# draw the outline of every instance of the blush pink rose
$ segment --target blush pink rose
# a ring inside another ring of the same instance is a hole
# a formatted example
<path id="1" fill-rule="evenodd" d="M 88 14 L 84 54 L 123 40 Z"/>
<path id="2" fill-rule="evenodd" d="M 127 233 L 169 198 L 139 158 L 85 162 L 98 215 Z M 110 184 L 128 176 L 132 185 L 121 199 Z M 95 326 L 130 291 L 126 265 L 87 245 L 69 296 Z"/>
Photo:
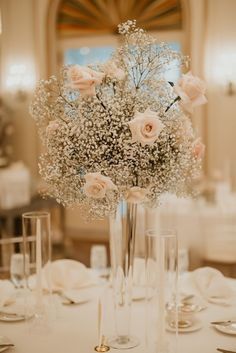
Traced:
<path id="1" fill-rule="evenodd" d="M 138 203 L 142 202 L 146 200 L 146 196 L 148 192 L 147 189 L 142 188 L 135 186 L 136 187 L 131 187 L 126 193 L 125 197 L 127 202 L 134 203 Z"/>
<path id="2" fill-rule="evenodd" d="M 85 176 L 85 180 L 86 182 L 84 186 L 84 191 L 86 195 L 86 196 L 98 199 L 101 198 L 105 197 L 107 191 L 110 190 L 117 190 L 117 188 L 110 178 L 105 176 L 101 175 L 101 173 L 87 173 Z"/>
<path id="3" fill-rule="evenodd" d="M 55 120 L 51 121 L 50 121 L 47 127 L 46 131 L 47 135 L 50 135 L 54 132 L 58 130 L 59 126 L 58 122 Z"/>
<path id="4" fill-rule="evenodd" d="M 78 65 L 73 65 L 75 66 L 71 66 L 68 70 L 69 87 L 75 90 L 79 90 L 82 96 L 92 96 L 96 94 L 95 90 L 95 86 L 101 83 L 104 76 L 104 74 L 93 70 L 87 67 L 83 67 Z"/>
<path id="5" fill-rule="evenodd" d="M 119 80 L 123 80 L 124 79 L 126 75 L 125 71 L 118 67 L 117 66 L 114 62 L 110 61 L 107 61 L 103 66 L 103 71 L 104 73 L 112 78 Z"/>
<path id="6" fill-rule="evenodd" d="M 199 78 L 195 76 L 193 76 L 191 72 L 186 73 L 188 74 L 183 75 L 174 87 L 174 90 L 178 95 L 181 99 L 180 103 L 184 110 L 185 110 L 189 113 L 192 113 L 194 107 L 205 104 L 207 101 L 206 96 L 205 98 L 206 87 L 205 83 Z"/>
<path id="7" fill-rule="evenodd" d="M 149 108 L 147 109 L 146 109 L 144 113 L 137 112 L 135 115 L 133 120 L 132 120 L 128 123 L 131 131 L 132 137 L 132 142 L 137 142 L 141 143 L 142 146 L 148 145 L 152 145 L 158 138 L 160 133 L 164 127 L 157 113 L 153 111 L 152 112 Z"/>
<path id="8" fill-rule="evenodd" d="M 197 138 L 193 143 L 193 154 L 196 159 L 202 159 L 204 155 L 205 151 L 205 145 L 202 143 L 200 138 Z"/>

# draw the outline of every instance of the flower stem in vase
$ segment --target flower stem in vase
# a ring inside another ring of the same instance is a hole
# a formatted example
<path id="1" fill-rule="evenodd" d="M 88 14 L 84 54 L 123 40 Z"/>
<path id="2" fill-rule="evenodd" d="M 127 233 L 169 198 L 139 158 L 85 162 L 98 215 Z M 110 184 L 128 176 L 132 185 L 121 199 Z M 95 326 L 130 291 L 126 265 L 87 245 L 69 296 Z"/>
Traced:
<path id="1" fill-rule="evenodd" d="M 111 338 L 109 341 L 109 345 L 113 348 L 122 349 L 131 349 L 139 344 L 138 340 L 134 337 L 130 335 L 131 307 L 132 305 L 132 281 L 134 257 L 134 250 L 136 230 L 137 212 L 137 204 L 127 203 L 122 201 L 120 206 L 118 208 L 115 216 L 110 218 L 110 247 L 113 285 L 113 293 L 115 312 L 115 316 L 116 336 Z"/>

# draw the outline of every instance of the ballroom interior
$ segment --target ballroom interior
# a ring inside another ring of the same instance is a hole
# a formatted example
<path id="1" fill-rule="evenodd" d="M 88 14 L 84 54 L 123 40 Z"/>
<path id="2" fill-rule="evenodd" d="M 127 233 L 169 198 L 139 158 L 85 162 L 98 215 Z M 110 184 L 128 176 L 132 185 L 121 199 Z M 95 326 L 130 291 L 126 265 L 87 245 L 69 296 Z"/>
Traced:
<path id="1" fill-rule="evenodd" d="M 235 282 L 236 276 L 236 69 L 236 0 L 0 0 L 0 331 L 11 337 L 10 325 L 1 322 L 1 310 L 12 306 L 2 301 L 1 287 L 10 276 L 15 288 L 12 257 L 13 252 L 24 253 L 24 276 L 27 268 L 26 244 L 22 237 L 29 232 L 31 237 L 36 234 L 36 248 L 31 247 L 29 251 L 36 251 L 34 263 L 36 270 L 36 296 L 40 302 L 42 259 L 38 258 L 37 251 L 45 251 L 44 244 L 38 245 L 37 237 L 41 231 L 50 233 L 51 242 L 49 246 L 52 251 L 53 275 L 59 281 L 58 272 L 65 275 L 62 261 L 71 260 L 71 277 L 78 265 L 79 281 L 91 267 L 105 281 L 109 276 L 109 270 L 115 266 L 111 254 L 118 245 L 112 242 L 112 215 L 97 218 L 83 212 L 77 201 L 84 200 L 85 186 L 81 186 L 82 194 L 70 208 L 62 204 L 58 193 L 48 195 L 48 177 L 39 165 L 42 161 L 40 156 L 45 153 L 50 143 L 43 144 L 38 119 L 44 118 L 43 95 L 34 99 L 39 80 L 46 80 L 45 86 L 50 84 L 50 77 L 63 77 L 65 71 L 75 67 L 97 67 L 97 62 L 105 65 L 124 42 L 117 30 L 119 24 L 132 20 L 160 43 L 166 43 L 178 58 L 181 52 L 185 67 L 175 67 L 177 58 L 170 64 L 166 78 L 171 87 L 178 84 L 181 76 L 189 72 L 200 79 L 206 90 L 206 104 L 198 104 L 189 117 L 197 141 L 201 141 L 204 155 L 199 164 L 199 171 L 188 186 L 189 196 L 177 196 L 166 188 L 167 192 L 161 192 L 154 208 L 145 207 L 141 202 L 121 210 L 131 214 L 135 208 L 135 227 L 127 221 L 126 227 L 131 229 L 131 236 L 135 231 L 135 242 L 132 246 L 135 263 L 133 267 L 134 282 L 140 280 L 147 242 L 146 236 L 154 224 L 158 230 L 171 230 L 177 237 L 176 259 L 180 275 L 192 273 L 202 292 L 209 290 L 210 277 L 215 279 L 211 290 L 222 294 L 222 298 L 208 297 L 209 317 L 203 311 L 201 321 L 185 321 L 188 332 L 200 330 L 195 336 L 203 353 L 213 353 L 215 347 L 227 347 L 222 352 L 235 352 L 235 341 L 226 334 L 236 335 L 236 330 L 229 332 L 222 330 L 220 334 L 202 326 L 203 320 L 215 320 L 235 319 L 235 306 L 229 305 L 227 287 L 222 280 Z M 75 314 L 71 320 L 75 325 L 68 334 L 68 353 L 93 351 L 95 343 L 95 318 L 91 324 L 92 334 L 80 325 L 80 346 L 75 350 L 76 327 L 77 322 Z M 62 340 L 67 329 L 58 320 L 56 345 L 52 346 L 52 341 L 38 341 L 34 352 L 60 353 L 67 348 Z M 60 90 L 59 98 L 64 99 L 64 114 L 57 106 L 53 114 L 54 118 L 61 114 L 63 123 L 67 110 L 77 93 L 69 91 L 67 101 Z M 19 327 L 19 332 L 12 334 L 16 344 L 16 353 L 27 353 L 23 340 L 23 328 Z M 79 315 L 87 321 L 86 305 L 91 315 L 95 312 L 95 304 L 81 304 L 76 307 Z M 183 353 L 187 353 L 192 345 L 191 334 L 186 334 L 179 347 Z M 101 331 L 107 324 L 98 325 L 100 334 L 98 348 L 106 348 L 109 343 Z M 41 212 L 37 220 L 35 234 L 27 224 L 29 216 Z M 117 189 L 106 173 L 102 181 L 114 196 Z M 133 352 L 142 353 L 174 353 L 178 351 L 155 350 L 149 351 L 140 346 Z M 132 327 L 136 337 L 143 331 L 138 318 Z M 104 296 L 98 305 L 98 315 L 106 315 Z M 37 119 L 33 119 L 32 104 L 40 106 Z M 78 183 L 70 185 L 64 195 L 75 194 L 74 185 L 82 185 Z M 58 168 L 52 163 L 47 169 L 55 176 Z M 183 101 L 183 96 L 179 95 L 166 109 L 165 114 L 177 100 Z M 142 298 L 137 295 L 135 304 L 140 311 Z M 44 221 L 45 213 L 50 215 L 51 227 Z M 55 292 L 68 301 L 66 291 Z M 77 166 L 78 175 L 84 177 L 83 167 Z M 58 124 L 53 123 L 51 134 L 57 133 Z M 140 146 L 135 139 L 131 128 L 133 146 Z M 66 322 L 71 314 L 63 308 Z M 67 304 L 76 304 L 76 294 Z M 202 301 L 192 303 L 202 310 Z M 115 95 L 117 87 L 113 78 L 112 85 Z M 142 149 L 150 151 L 152 147 L 141 145 Z M 144 116 L 148 109 L 135 113 Z M 101 112 L 107 108 L 101 100 Z M 54 150 L 60 160 L 60 154 L 54 145 Z M 185 296 L 194 296 L 187 289 Z M 100 78 L 95 78 L 92 84 L 99 82 Z M 117 167 L 117 181 L 121 172 Z M 7 344 L 0 336 L 0 344 Z M 83 75 L 90 75 L 92 71 L 86 71 Z M 68 88 L 68 84 L 63 87 L 65 93 Z M 96 92 L 101 92 L 96 84 Z M 143 315 L 138 311 L 133 315 Z M 89 140 L 86 148 L 90 150 Z M 63 105 L 59 99 L 56 103 Z M 99 93 L 95 96 L 100 99 Z"/>

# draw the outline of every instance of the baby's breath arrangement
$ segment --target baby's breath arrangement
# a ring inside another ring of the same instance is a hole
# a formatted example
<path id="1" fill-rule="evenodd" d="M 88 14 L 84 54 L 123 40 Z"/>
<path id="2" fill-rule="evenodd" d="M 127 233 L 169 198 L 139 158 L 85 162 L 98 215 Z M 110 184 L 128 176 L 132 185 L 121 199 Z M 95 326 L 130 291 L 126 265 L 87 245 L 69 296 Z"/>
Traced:
<path id="1" fill-rule="evenodd" d="M 119 32 L 124 38 L 123 44 L 115 53 L 107 63 L 89 67 L 73 66 L 64 67 L 59 78 L 53 77 L 46 81 L 39 81 L 31 108 L 32 114 L 37 123 L 42 140 L 46 147 L 46 153 L 41 156 L 39 165 L 41 174 L 50 187 L 49 194 L 55 196 L 57 200 L 67 206 L 79 206 L 94 217 L 103 217 L 114 212 L 120 200 L 124 199 L 130 202 L 141 202 L 149 206 L 157 206 L 161 193 L 170 192 L 181 195 L 187 191 L 189 182 L 198 171 L 203 151 L 203 146 L 200 140 L 195 138 L 189 116 L 194 106 L 205 103 L 203 81 L 189 73 L 183 76 L 176 85 L 165 80 L 165 73 L 173 62 L 177 65 L 184 65 L 185 58 L 169 48 L 167 44 L 160 43 L 143 30 L 136 27 L 135 20 L 119 25 Z"/>

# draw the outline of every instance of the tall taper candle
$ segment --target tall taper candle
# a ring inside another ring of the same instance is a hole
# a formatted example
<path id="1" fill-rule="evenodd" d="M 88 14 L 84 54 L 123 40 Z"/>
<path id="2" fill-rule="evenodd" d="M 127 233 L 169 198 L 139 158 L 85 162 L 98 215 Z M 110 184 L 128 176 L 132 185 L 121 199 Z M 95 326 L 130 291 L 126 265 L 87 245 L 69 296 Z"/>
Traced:
<path id="1" fill-rule="evenodd" d="M 43 299 L 42 296 L 42 257 L 41 238 L 41 226 L 40 219 L 37 219 L 36 222 L 36 305 L 38 310 L 41 310 L 42 306 Z"/>

